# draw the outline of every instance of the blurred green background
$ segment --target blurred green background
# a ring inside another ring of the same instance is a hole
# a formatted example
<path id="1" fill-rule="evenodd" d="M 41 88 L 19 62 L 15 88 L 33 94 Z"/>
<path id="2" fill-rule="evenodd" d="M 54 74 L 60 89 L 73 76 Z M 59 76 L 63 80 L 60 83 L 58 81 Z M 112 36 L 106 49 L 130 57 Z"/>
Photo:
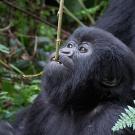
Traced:
<path id="1" fill-rule="evenodd" d="M 36 97 L 40 91 L 40 84 L 41 76 L 33 77 L 29 76 L 25 79 L 22 74 L 29 75 L 36 75 L 45 69 L 48 57 L 51 52 L 55 50 L 55 45 L 57 25 L 57 14 L 59 6 L 55 0 L 2 0 L 0 3 L 0 119 L 12 119 L 15 113 L 20 109 L 33 102 Z M 63 23 L 62 30 L 63 28 L 62 37 L 63 43 L 71 33 L 78 27 L 83 24 L 88 25 L 93 25 L 100 15 L 101 16 L 106 7 L 108 3 L 108 0 L 65 0 L 64 14 L 63 19 Z"/>

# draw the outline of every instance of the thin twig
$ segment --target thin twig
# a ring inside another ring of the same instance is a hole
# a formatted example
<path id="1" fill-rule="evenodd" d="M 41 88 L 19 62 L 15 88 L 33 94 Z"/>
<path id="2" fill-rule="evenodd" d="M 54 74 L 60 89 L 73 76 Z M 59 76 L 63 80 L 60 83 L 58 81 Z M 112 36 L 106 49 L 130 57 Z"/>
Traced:
<path id="1" fill-rule="evenodd" d="M 57 33 L 56 46 L 56 51 L 55 60 L 58 60 L 59 54 L 59 48 L 61 41 L 60 37 L 61 33 L 62 20 L 63 10 L 64 4 L 64 0 L 61 0 L 60 3 L 58 14 L 58 26 Z"/>
<path id="2" fill-rule="evenodd" d="M 42 76 L 44 72 L 42 71 L 38 73 L 33 75 L 23 75 L 21 76 L 25 79 L 30 78 L 41 76 Z"/>
<path id="3" fill-rule="evenodd" d="M 95 19 L 94 21 L 93 17 L 89 14 L 87 15 L 89 19 L 91 21 L 91 25 L 92 23 L 94 26 L 95 22 Z M 78 0 L 83 9 L 86 10 L 87 9 L 82 0 Z"/>
<path id="4" fill-rule="evenodd" d="M 32 55 L 33 59 L 35 55 L 37 50 L 38 42 L 38 38 L 39 37 L 35 36 L 35 43 L 34 45 L 33 56 Z"/>
<path id="5" fill-rule="evenodd" d="M 67 14 L 68 15 L 74 19 L 79 25 L 84 26 L 84 23 L 82 22 L 73 14 L 72 13 L 69 9 L 64 6 L 64 9 Z"/>
<path id="6" fill-rule="evenodd" d="M 40 76 L 43 74 L 43 71 L 40 72 L 36 74 L 32 75 L 26 75 L 20 70 L 13 65 L 12 64 L 8 64 L 3 61 L 0 59 L 0 64 L 4 66 L 4 67 L 10 71 L 12 69 L 17 72 L 22 76 L 19 77 L 23 77 L 21 78 L 26 79 Z"/>
<path id="7" fill-rule="evenodd" d="M 12 23 L 9 24 L 9 25 L 3 28 L 0 28 L 0 32 L 3 32 L 9 30 L 12 25 Z"/>
<path id="8" fill-rule="evenodd" d="M 10 69 L 10 66 L 6 63 L 0 59 L 0 64 L 4 66 L 5 68 Z"/>
<path id="9" fill-rule="evenodd" d="M 79 25 L 84 26 L 83 22 L 82 22 L 73 14 L 72 13 L 65 5 L 64 8 L 65 13 L 78 23 Z M 57 1 L 58 4 L 59 2 L 59 0 L 55 0 Z"/>

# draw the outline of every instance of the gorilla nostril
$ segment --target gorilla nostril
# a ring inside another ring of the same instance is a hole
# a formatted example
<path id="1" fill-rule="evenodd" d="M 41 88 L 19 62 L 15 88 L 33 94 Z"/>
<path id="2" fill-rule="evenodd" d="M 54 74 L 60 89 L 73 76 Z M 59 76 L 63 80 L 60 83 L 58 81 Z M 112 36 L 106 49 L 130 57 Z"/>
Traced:
<path id="1" fill-rule="evenodd" d="M 62 51 L 61 54 L 69 57 L 72 56 L 73 53 L 68 51 Z"/>
<path id="2" fill-rule="evenodd" d="M 66 50 L 62 49 L 64 50 L 60 50 L 60 53 L 63 55 L 68 56 L 72 56 L 73 52 L 71 49 L 70 51 L 65 49 Z"/>
<path id="3" fill-rule="evenodd" d="M 70 52 L 64 51 L 60 52 L 66 54 L 70 54 Z"/>
<path id="4" fill-rule="evenodd" d="M 66 48 L 62 48 L 61 50 L 60 48 L 60 53 L 63 55 L 68 56 L 72 56 L 73 54 L 73 49 Z"/>

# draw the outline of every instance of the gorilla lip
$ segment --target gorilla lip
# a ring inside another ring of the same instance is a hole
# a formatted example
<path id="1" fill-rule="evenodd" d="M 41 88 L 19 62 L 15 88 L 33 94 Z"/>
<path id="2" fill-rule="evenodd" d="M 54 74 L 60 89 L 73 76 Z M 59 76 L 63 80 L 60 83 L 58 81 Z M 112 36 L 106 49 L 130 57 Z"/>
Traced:
<path id="1" fill-rule="evenodd" d="M 58 60 L 55 60 L 55 56 L 52 56 L 50 59 L 50 61 L 57 65 L 66 67 L 66 68 L 70 69 L 74 67 L 73 64 L 74 66 L 73 60 L 67 56 L 61 55 L 60 55 Z"/>
<path id="2" fill-rule="evenodd" d="M 58 63 L 58 64 L 62 64 L 63 63 L 59 60 L 55 60 L 55 57 L 53 57 L 52 56 L 51 61 L 54 61 Z"/>

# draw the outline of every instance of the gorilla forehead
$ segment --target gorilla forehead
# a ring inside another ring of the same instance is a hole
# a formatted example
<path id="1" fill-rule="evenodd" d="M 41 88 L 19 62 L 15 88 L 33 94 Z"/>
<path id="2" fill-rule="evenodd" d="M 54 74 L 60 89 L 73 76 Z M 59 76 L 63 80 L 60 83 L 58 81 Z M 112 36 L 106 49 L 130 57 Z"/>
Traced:
<path id="1" fill-rule="evenodd" d="M 72 35 L 71 36 L 70 41 L 71 39 L 76 41 L 79 42 L 90 42 L 94 44 L 99 44 L 97 43 L 104 44 L 102 43 L 109 45 L 107 44 L 111 45 L 120 46 L 118 47 L 125 49 L 123 50 L 127 50 L 127 47 L 118 39 L 110 33 L 99 28 L 91 27 L 83 26 L 85 27 L 80 27 L 74 31 Z"/>
<path id="2" fill-rule="evenodd" d="M 83 26 L 85 27 L 80 27 L 73 32 L 72 37 L 73 35 L 76 39 L 92 41 L 98 39 L 103 38 L 107 39 L 108 37 L 108 39 L 112 38 L 113 35 L 110 33 L 101 29 L 95 27 L 91 27 Z"/>
<path id="3" fill-rule="evenodd" d="M 89 42 L 94 42 L 95 38 L 96 37 L 92 36 L 91 30 L 95 27 L 89 27 L 83 26 L 85 27 L 80 27 L 73 32 L 73 33 L 69 39 L 70 40 L 76 40 L 78 42 L 88 41 Z"/>

